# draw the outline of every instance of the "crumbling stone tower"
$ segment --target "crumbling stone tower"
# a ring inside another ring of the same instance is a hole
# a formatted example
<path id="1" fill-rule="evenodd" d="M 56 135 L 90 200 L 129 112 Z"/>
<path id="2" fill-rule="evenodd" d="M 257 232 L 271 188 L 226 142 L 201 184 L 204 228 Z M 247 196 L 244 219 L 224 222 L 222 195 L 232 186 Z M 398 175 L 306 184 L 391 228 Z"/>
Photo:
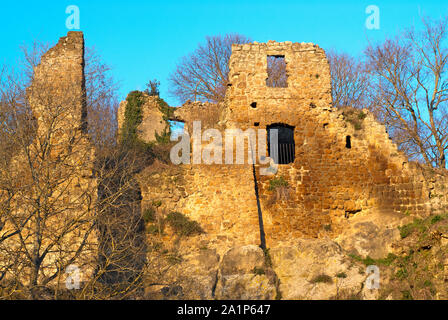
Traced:
<path id="1" fill-rule="evenodd" d="M 272 123 L 288 123 L 294 126 L 303 111 L 311 107 L 322 109 L 329 108 L 331 104 L 331 80 L 329 67 L 324 51 L 316 45 L 287 42 L 281 43 L 270 41 L 266 43 L 255 43 L 232 46 L 232 53 L 230 61 L 229 84 L 226 94 L 226 101 L 228 109 L 227 120 L 230 126 L 236 125 L 240 126 L 265 128 Z M 282 84 L 274 86 L 269 84 L 268 63 L 276 60 L 283 61 L 280 67 L 285 66 L 285 70 L 278 70 L 285 73 L 286 81 Z"/>
<path id="2" fill-rule="evenodd" d="M 226 122 L 228 127 L 271 129 L 279 129 L 279 146 L 274 152 L 278 156 L 279 174 L 289 182 L 289 197 L 272 208 L 265 208 L 268 218 L 267 234 L 274 238 L 281 234 L 316 237 L 325 234 L 321 229 L 325 226 L 337 233 L 345 218 L 364 210 L 378 210 L 391 213 L 413 212 L 422 214 L 428 210 L 426 186 L 422 173 L 399 152 L 396 145 L 390 140 L 384 126 L 378 123 L 367 110 L 337 109 L 332 108 L 330 68 L 324 51 L 314 44 L 269 41 L 268 43 L 233 45 L 230 62 L 229 85 L 226 96 L 227 109 Z M 283 72 L 283 81 L 276 83 L 271 80 L 269 64 L 276 60 L 281 60 L 279 73 Z M 260 177 L 263 192 L 268 197 L 268 177 Z"/>
<path id="3" fill-rule="evenodd" d="M 84 41 L 82 32 L 69 32 L 67 36 L 60 39 L 56 46 L 52 48 L 42 56 L 40 64 L 35 68 L 33 80 L 31 85 L 28 89 L 28 98 L 34 115 L 37 120 L 37 126 L 39 131 L 38 135 L 47 130 L 56 116 L 60 118 L 55 124 L 62 137 L 64 135 L 73 135 L 76 131 L 79 135 L 86 134 L 87 114 L 84 69 Z"/>
<path id="4" fill-rule="evenodd" d="M 229 66 L 229 81 L 222 115 L 218 124 L 220 128 L 257 129 L 279 129 L 279 147 L 273 150 L 278 156 L 278 173 L 274 176 L 259 176 L 259 169 L 261 165 L 257 165 L 257 178 L 268 246 L 280 241 L 304 237 L 336 237 L 344 230 L 349 218 L 358 213 L 374 212 L 385 217 L 408 214 L 425 215 L 432 205 L 428 196 L 432 187 L 425 178 L 423 170 L 407 159 L 390 139 L 384 126 L 377 122 L 369 111 L 350 108 L 338 109 L 332 107 L 330 69 L 324 50 L 312 43 L 270 42 L 233 45 Z M 257 209 L 251 165 L 180 165 L 177 175 L 181 177 L 174 187 L 167 182 L 173 179 L 168 172 L 166 177 L 157 176 L 161 185 L 152 185 L 144 182 L 157 180 L 149 177 L 142 178 L 142 192 L 144 203 L 149 203 L 154 200 L 162 200 L 167 209 L 181 212 L 200 223 L 206 232 L 204 237 L 231 244 L 256 244 L 259 240 Z M 174 112 L 175 120 L 183 120 L 189 124 L 196 119 L 191 119 L 191 115 L 200 113 L 208 105 L 198 102 L 188 103 Z M 277 199 L 270 187 L 271 180 L 281 177 L 289 184 L 282 197 Z M 278 78 L 273 80 L 271 71 L 276 62 Z"/>
<path id="5" fill-rule="evenodd" d="M 17 236 L 12 237 L 4 244 L 6 249 L 20 248 L 33 253 L 32 262 L 28 273 L 31 283 L 39 283 L 61 268 L 65 269 L 69 263 L 76 265 L 84 276 L 83 281 L 92 274 L 96 266 L 97 246 L 97 235 L 95 229 L 95 208 L 97 196 L 96 180 L 93 174 L 93 167 L 95 158 L 94 149 L 87 134 L 87 113 L 84 68 L 84 40 L 82 32 L 69 32 L 66 37 L 62 37 L 57 44 L 42 56 L 40 64 L 35 67 L 32 82 L 27 91 L 27 96 L 36 124 L 33 141 L 16 156 L 11 163 L 12 181 L 18 184 L 11 206 L 16 211 L 17 219 L 24 219 Z M 0 262 L 8 261 L 8 257 L 1 257 Z M 36 273 L 37 267 L 41 267 L 41 273 Z M 9 224 L 6 228 L 15 226 Z M 26 281 L 24 275 L 21 280 Z"/>

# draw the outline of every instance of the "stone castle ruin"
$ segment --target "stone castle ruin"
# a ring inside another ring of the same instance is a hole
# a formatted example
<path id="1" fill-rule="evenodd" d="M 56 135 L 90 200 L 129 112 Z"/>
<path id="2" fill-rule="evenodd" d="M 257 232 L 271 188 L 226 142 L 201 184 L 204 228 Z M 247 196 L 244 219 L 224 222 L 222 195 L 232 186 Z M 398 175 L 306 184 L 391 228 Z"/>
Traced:
<path id="1" fill-rule="evenodd" d="M 188 102 L 175 110 L 172 120 L 185 122 L 185 131 L 192 135 L 193 121 L 200 120 L 203 128 L 236 129 L 279 129 L 279 138 L 277 150 L 278 171 L 275 176 L 260 175 L 261 164 L 185 164 L 154 171 L 149 168 L 139 175 L 142 194 L 142 208 L 150 207 L 155 203 L 161 204 L 159 212 L 180 212 L 198 223 L 205 232 L 188 240 L 176 250 L 183 252 L 185 260 L 166 277 L 184 288 L 185 297 L 196 299 L 272 299 L 282 297 L 286 299 L 329 299 L 345 291 L 370 299 L 377 296 L 364 287 L 365 276 L 343 254 L 348 252 L 363 257 L 383 258 L 395 250 L 394 243 L 401 238 L 397 226 L 408 223 L 415 217 L 426 217 L 429 213 L 442 212 L 447 208 L 446 176 L 408 160 L 389 137 L 385 127 L 369 111 L 350 108 L 335 109 L 332 105 L 330 68 L 324 51 L 315 44 L 271 42 L 233 45 L 229 68 L 229 80 L 225 101 L 217 105 L 200 102 Z M 327 286 L 312 283 L 318 274 L 348 275 L 344 281 L 338 280 Z M 278 59 L 285 68 L 278 84 L 270 78 L 269 63 Z M 167 244 L 175 238 L 169 233 L 162 238 Z M 263 233 L 268 252 L 261 251 Z M 254 275 L 261 267 L 265 274 Z M 266 154 L 271 151 L 268 140 Z M 155 287 L 149 291 L 158 293 Z"/>
<path id="2" fill-rule="evenodd" d="M 275 298 L 280 291 L 285 299 L 304 298 L 313 287 L 308 281 L 312 274 L 322 272 L 336 274 L 342 270 L 347 273 L 346 288 L 356 287 L 361 291 L 364 278 L 343 259 L 342 250 L 379 258 L 389 252 L 398 232 L 396 227 L 410 216 L 423 216 L 446 209 L 448 200 L 443 188 L 447 181 L 444 175 L 408 160 L 390 139 L 385 129 L 369 111 L 349 108 L 336 109 L 332 106 L 330 69 L 324 50 L 312 43 L 271 42 L 233 45 L 229 68 L 229 81 L 224 102 L 217 104 L 198 102 L 188 102 L 180 108 L 174 108 L 170 120 L 185 122 L 185 130 L 191 131 L 193 120 L 203 120 L 203 128 L 279 130 L 279 145 L 272 150 L 278 157 L 278 172 L 273 176 L 259 174 L 263 164 L 197 164 L 163 165 L 159 170 L 149 167 L 141 171 L 136 177 L 140 185 L 143 210 L 156 207 L 158 213 L 178 212 L 198 223 L 203 232 L 180 242 L 179 251 L 184 254 L 183 260 L 164 277 L 190 290 L 186 297 L 196 299 Z M 57 208 L 71 208 L 63 214 L 84 219 L 92 218 L 97 197 L 96 180 L 92 173 L 94 153 L 86 132 L 86 106 L 84 70 L 84 44 L 82 32 L 70 32 L 43 56 L 28 92 L 30 104 L 37 122 L 37 132 L 34 144 L 37 153 L 50 125 L 56 124 L 51 158 L 56 163 L 63 161 L 63 165 L 46 168 L 62 178 L 70 170 L 70 178 L 55 189 L 52 198 Z M 158 108 L 157 97 L 145 95 L 142 121 L 138 129 L 141 140 L 152 142 L 167 129 L 166 115 Z M 82 230 L 72 230 L 59 250 L 67 260 L 81 240 Z M 96 235 L 92 231 L 86 251 L 72 260 L 79 264 L 95 255 Z M 15 157 L 11 171 L 24 177 L 24 183 L 32 184 L 32 176 L 21 165 L 23 158 Z M 281 80 L 272 80 L 268 71 L 271 61 L 280 61 Z M 269 264 L 265 258 L 266 253 L 259 248 L 262 228 L 270 251 Z M 117 116 L 119 128 L 123 125 L 127 101 L 121 103 Z M 178 244 L 171 233 L 161 235 L 164 242 Z M 329 292 L 318 290 L 314 297 L 327 298 Z M 48 269 L 54 269 L 59 258 L 56 254 Z M 55 231 L 65 222 L 54 218 Z M 304 270 L 310 274 L 298 274 L 296 269 Z M 253 274 L 263 267 L 267 272 Z M 16 207 L 20 209 L 21 205 L 18 195 Z M 266 155 L 271 152 L 267 140 Z M 332 285 L 332 293 L 340 289 Z M 155 286 L 150 292 L 160 292 Z"/>
<path id="3" fill-rule="evenodd" d="M 262 129 L 279 128 L 279 169 L 275 177 L 257 175 L 257 179 L 268 248 L 291 238 L 305 238 L 338 237 L 347 226 L 347 221 L 356 214 L 372 212 L 386 220 L 410 213 L 423 216 L 440 206 L 431 201 L 431 194 L 440 184 L 426 174 L 428 170 L 408 161 L 389 137 L 384 126 L 377 122 L 368 110 L 338 109 L 332 108 L 330 68 L 325 53 L 321 48 L 313 44 L 270 41 L 266 43 L 233 45 L 230 63 L 229 83 L 224 104 L 217 126 L 221 128 Z M 181 212 L 203 225 L 207 239 L 214 243 L 220 251 L 233 246 L 259 243 L 259 231 L 252 165 L 194 164 L 180 166 L 175 174 L 181 177 L 176 184 L 170 183 L 173 177 L 168 173 L 157 173 L 156 177 L 142 176 L 142 188 L 143 202 L 147 204 L 160 199 L 168 209 Z M 267 62 L 271 59 L 283 59 L 286 67 L 284 71 L 286 80 L 281 86 L 270 86 Z M 173 120 L 183 120 L 190 130 L 193 119 L 188 115 L 211 105 L 190 102 L 174 112 Z M 273 193 L 270 189 L 270 180 L 280 177 L 287 182 L 286 194 L 272 204 Z M 144 182 L 158 180 L 156 184 Z"/>

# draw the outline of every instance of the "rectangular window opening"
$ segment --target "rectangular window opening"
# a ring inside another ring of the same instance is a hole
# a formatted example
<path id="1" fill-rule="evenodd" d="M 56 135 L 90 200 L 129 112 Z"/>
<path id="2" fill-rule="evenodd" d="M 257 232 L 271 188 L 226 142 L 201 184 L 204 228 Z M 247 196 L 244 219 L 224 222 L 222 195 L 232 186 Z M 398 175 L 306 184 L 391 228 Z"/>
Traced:
<path id="1" fill-rule="evenodd" d="M 286 71 L 286 63 L 284 55 L 267 55 L 267 69 L 268 77 L 266 80 L 266 85 L 269 87 L 279 88 L 283 88 L 287 87 L 287 79 L 288 77 Z"/>

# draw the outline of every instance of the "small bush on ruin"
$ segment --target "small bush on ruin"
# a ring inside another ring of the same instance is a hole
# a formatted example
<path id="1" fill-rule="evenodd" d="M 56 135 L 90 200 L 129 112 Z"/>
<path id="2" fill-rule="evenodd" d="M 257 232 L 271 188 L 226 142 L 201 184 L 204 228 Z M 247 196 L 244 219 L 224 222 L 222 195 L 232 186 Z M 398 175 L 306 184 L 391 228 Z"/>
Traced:
<path id="1" fill-rule="evenodd" d="M 159 96 L 160 91 L 159 90 L 160 82 L 156 79 L 149 81 L 146 86 L 145 93 L 149 95 L 150 96 Z"/>
<path id="2" fill-rule="evenodd" d="M 345 122 L 346 121 L 351 124 L 352 124 L 355 130 L 361 130 L 363 121 L 367 116 L 368 115 L 361 110 L 354 108 L 349 107 L 345 107 L 344 106 L 342 114 L 344 115 Z"/>
<path id="3" fill-rule="evenodd" d="M 256 275 L 263 275 L 265 274 L 265 270 L 263 268 L 253 267 L 255 268 L 251 271 Z"/>
<path id="4" fill-rule="evenodd" d="M 288 183 L 284 178 L 283 176 L 279 176 L 281 177 L 274 178 L 269 181 L 269 188 L 267 188 L 271 191 L 273 191 L 280 187 L 288 187 Z"/>
<path id="5" fill-rule="evenodd" d="M 150 207 L 152 208 L 147 208 L 143 213 L 143 219 L 145 222 L 146 223 L 154 222 L 156 220 L 156 216 L 154 208 Z"/>
<path id="6" fill-rule="evenodd" d="M 183 236 L 189 236 L 197 234 L 200 234 L 204 232 L 198 223 L 189 219 L 189 218 L 178 212 L 172 212 L 167 215 L 165 220 L 174 230 L 178 235 Z"/>
<path id="7" fill-rule="evenodd" d="M 267 208 L 274 206 L 273 205 L 279 201 L 286 201 L 290 200 L 291 190 L 287 181 L 281 176 L 282 177 L 275 178 L 269 181 L 269 183 L 268 190 L 273 192 L 272 193 L 266 203 Z"/>
<path id="8" fill-rule="evenodd" d="M 317 283 L 331 283 L 333 282 L 331 277 L 325 274 L 320 274 L 316 276 L 309 282 L 316 284 Z"/>

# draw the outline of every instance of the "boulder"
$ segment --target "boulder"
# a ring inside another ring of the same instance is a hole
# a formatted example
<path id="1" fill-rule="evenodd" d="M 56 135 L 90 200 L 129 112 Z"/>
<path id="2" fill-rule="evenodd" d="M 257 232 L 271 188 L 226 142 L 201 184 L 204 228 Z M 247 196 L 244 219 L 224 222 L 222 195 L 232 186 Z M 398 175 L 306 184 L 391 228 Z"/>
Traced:
<path id="1" fill-rule="evenodd" d="M 215 296 L 216 299 L 249 300 L 270 300 L 276 297 L 276 290 L 275 281 L 266 263 L 264 253 L 260 247 L 253 245 L 232 248 L 224 255 L 220 266 L 218 282 L 216 287 Z"/>
<path id="2" fill-rule="evenodd" d="M 336 299 L 359 298 L 363 297 L 363 287 L 366 277 L 363 269 L 355 265 L 351 259 L 344 254 L 340 246 L 336 243 L 330 240 L 320 239 L 297 239 L 286 243 L 282 244 L 270 250 L 273 268 L 279 279 L 279 289 L 282 299 L 311 299 L 315 300 L 326 299 Z"/>

